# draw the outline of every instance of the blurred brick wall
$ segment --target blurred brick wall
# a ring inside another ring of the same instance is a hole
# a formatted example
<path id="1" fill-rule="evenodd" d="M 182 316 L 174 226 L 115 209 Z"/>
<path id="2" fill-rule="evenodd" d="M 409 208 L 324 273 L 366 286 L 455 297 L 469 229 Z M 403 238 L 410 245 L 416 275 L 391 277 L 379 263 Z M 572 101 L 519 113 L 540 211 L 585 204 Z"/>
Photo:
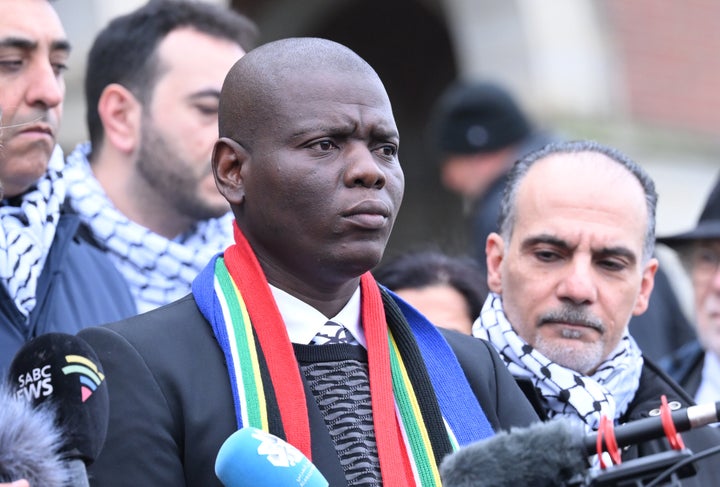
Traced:
<path id="1" fill-rule="evenodd" d="M 720 0 L 688 0 L 676 1 L 654 0 L 610 0 L 599 4 L 605 7 L 610 39 L 620 58 L 621 79 L 624 79 L 629 114 L 640 121 L 720 135 Z"/>

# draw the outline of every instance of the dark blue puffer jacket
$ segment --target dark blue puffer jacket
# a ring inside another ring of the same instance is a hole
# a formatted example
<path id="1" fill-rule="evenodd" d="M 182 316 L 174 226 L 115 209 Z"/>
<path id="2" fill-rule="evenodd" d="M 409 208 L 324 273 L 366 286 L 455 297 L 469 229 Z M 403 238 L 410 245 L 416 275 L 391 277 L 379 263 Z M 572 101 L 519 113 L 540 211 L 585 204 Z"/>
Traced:
<path id="1" fill-rule="evenodd" d="M 51 249 L 38 282 L 36 308 L 31 312 L 29 326 L 14 304 L 4 286 L 0 285 L 0 377 L 4 377 L 17 350 L 29 339 L 48 332 L 59 332 L 74 334 L 84 327 L 116 321 L 137 314 L 135 303 L 122 276 L 93 240 L 89 231 L 81 222 L 79 217 L 66 204 L 63 209 Z"/>

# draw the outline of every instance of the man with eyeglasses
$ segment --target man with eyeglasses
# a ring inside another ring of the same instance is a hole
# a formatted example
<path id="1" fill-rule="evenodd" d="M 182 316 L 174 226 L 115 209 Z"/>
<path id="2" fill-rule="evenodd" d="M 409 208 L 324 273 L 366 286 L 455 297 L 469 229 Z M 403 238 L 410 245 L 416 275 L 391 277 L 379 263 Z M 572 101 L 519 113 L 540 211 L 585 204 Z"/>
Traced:
<path id="1" fill-rule="evenodd" d="M 696 227 L 689 231 L 675 235 L 657 239 L 658 242 L 668 245 L 676 251 L 691 280 L 694 298 L 694 310 L 698 339 L 682 347 L 675 353 L 663 360 L 661 364 L 672 377 L 692 395 L 697 403 L 715 402 L 720 400 L 720 201 L 720 177 L 710 195 Z"/>

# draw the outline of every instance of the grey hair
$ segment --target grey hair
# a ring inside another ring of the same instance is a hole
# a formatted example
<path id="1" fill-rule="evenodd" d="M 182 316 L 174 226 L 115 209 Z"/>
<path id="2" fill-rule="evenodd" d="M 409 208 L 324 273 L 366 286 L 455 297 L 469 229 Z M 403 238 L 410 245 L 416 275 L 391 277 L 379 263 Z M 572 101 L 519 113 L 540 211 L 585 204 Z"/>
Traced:
<path id="1" fill-rule="evenodd" d="M 653 254 L 655 243 L 656 212 L 658 197 L 653 180 L 642 167 L 620 151 L 603 145 L 594 141 L 570 141 L 554 142 L 536 151 L 529 153 L 514 164 L 508 175 L 505 189 L 501 204 L 498 222 L 498 226 L 501 235 L 506 242 L 510 241 L 517 217 L 516 206 L 518 189 L 531 167 L 537 162 L 552 155 L 559 154 L 585 153 L 589 152 L 602 154 L 626 168 L 639 182 L 644 191 L 647 208 L 647 225 L 643 248 L 643 261 L 647 262 Z"/>

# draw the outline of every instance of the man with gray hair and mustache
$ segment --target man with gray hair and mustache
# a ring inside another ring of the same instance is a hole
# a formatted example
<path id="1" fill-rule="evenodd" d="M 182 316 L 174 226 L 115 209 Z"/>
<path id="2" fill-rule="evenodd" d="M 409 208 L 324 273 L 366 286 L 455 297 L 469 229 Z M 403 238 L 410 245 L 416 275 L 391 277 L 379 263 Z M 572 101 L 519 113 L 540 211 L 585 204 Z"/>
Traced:
<path id="1" fill-rule="evenodd" d="M 616 150 L 587 140 L 551 144 L 519 160 L 510 172 L 502 202 L 499 221 L 500 233 L 491 233 L 486 243 L 489 295 L 479 318 L 473 323 L 473 335 L 491 341 L 542 418 L 567 417 L 581 421 L 589 431 L 598 431 L 603 415 L 618 425 L 646 417 L 661 407 L 661 395 L 665 395 L 672 410 L 694 404 L 691 398 L 643 354 L 628 331 L 629 319 L 646 311 L 659 262 L 653 256 L 657 196 L 653 181 L 640 166 Z M 706 426 L 683 434 L 686 445 L 695 453 L 720 443 L 720 434 Z M 683 485 L 713 485 L 720 476 L 720 467 L 715 457 L 697 463 L 698 475 L 684 480 Z M 648 441 L 622 450 L 622 460 L 650 455 L 670 448 L 666 439 Z"/>

